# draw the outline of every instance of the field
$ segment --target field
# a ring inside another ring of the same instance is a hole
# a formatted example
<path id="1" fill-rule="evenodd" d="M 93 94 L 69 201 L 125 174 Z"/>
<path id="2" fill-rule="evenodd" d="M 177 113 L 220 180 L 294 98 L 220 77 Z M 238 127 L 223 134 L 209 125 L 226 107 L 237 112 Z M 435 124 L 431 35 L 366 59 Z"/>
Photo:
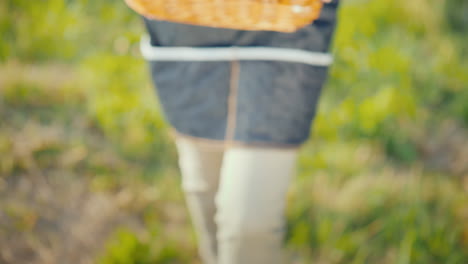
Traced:
<path id="1" fill-rule="evenodd" d="M 46 0 L 36 3 L 26 0 L 4 0 L 0 5 L 0 263 L 107 264 L 197 263 L 195 238 L 180 189 L 175 150 L 152 87 L 146 66 L 138 52 L 138 41 L 143 31 L 140 18 L 125 6 L 124 1 Z M 468 45 L 468 2 L 464 0 L 343 0 L 333 51 L 335 59 L 309 142 L 302 148 L 296 177 L 288 196 L 288 231 L 286 246 L 295 264 L 468 264 Z"/>

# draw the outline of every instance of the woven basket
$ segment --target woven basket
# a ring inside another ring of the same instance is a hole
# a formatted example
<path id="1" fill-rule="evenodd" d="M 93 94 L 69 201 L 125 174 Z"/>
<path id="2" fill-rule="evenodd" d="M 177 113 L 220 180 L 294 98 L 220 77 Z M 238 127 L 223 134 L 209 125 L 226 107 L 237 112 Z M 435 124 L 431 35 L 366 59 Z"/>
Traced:
<path id="1" fill-rule="evenodd" d="M 206 26 L 248 30 L 268 30 L 286 32 L 292 32 L 310 23 L 318 18 L 322 5 L 322 0 L 126 0 L 127 4 L 136 11 L 146 17 L 175 22 Z"/>

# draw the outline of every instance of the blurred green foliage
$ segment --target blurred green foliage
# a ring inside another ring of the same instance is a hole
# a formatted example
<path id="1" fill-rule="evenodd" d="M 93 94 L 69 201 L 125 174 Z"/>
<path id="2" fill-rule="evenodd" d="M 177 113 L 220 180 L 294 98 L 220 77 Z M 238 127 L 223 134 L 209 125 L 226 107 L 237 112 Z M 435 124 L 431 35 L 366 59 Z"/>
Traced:
<path id="1" fill-rule="evenodd" d="M 300 159 L 298 180 L 293 184 L 289 200 L 287 245 L 299 263 L 463 264 L 468 262 L 468 235 L 466 171 L 467 150 L 468 101 L 467 2 L 463 0 L 345 0 L 340 11 L 340 21 L 334 45 L 335 63 L 331 69 L 329 81 L 322 98 L 311 141 L 303 148 Z M 47 0 L 36 3 L 25 0 L 0 1 L 0 71 L 0 153 L 0 176 L 5 177 L 19 175 L 23 172 L 62 166 L 81 175 L 89 175 L 96 191 L 113 191 L 127 186 L 129 180 L 151 184 L 162 190 L 161 200 L 182 203 L 177 183 L 169 180 L 176 165 L 175 153 L 168 136 L 168 128 L 159 109 L 145 64 L 138 54 L 138 38 L 143 33 L 139 17 L 127 8 L 123 1 Z M 171 219 L 158 207 L 142 206 L 145 230 L 139 233 L 126 229 L 117 229 L 96 261 L 103 264 L 134 263 L 190 263 L 195 254 L 192 234 L 187 245 L 182 245 L 164 227 Z M 25 126 L 25 138 L 39 133 L 39 139 L 32 141 L 24 155 L 9 155 L 15 147 L 15 131 L 23 131 Z M 45 126 L 52 124 L 60 127 L 71 136 L 57 135 L 44 128 L 27 130 L 31 120 Z M 76 129 L 74 115 L 86 120 L 90 128 L 85 130 Z M 38 73 L 14 70 L 30 64 L 43 70 Z M 82 131 L 93 134 L 90 139 L 81 140 Z M 447 123 L 455 124 L 450 133 L 443 129 Z M 69 151 L 72 158 L 64 158 Z"/>
<path id="2" fill-rule="evenodd" d="M 151 240 L 151 242 L 145 241 L 141 241 L 132 230 L 124 229 L 120 229 L 113 235 L 116 237 L 112 237 L 104 255 L 97 263 L 102 264 L 126 264 L 131 263 L 140 264 L 163 263 L 186 263 L 190 262 L 184 252 L 181 252 L 180 248 L 175 245 L 171 245 L 166 241 Z M 157 236 L 155 233 L 153 236 Z"/>

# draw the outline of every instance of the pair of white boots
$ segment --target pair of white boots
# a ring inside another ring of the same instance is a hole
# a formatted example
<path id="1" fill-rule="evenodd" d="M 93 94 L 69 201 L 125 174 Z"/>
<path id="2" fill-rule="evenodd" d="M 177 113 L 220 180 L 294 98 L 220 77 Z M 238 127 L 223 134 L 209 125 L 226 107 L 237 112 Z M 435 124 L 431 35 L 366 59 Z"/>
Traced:
<path id="1" fill-rule="evenodd" d="M 183 138 L 177 138 L 176 143 L 179 154 L 179 164 L 182 176 L 182 183 L 191 217 L 198 236 L 199 252 L 204 264 L 277 264 L 285 262 L 282 245 L 285 223 L 284 216 L 286 193 L 293 174 L 296 162 L 297 150 L 288 150 L 267 148 L 235 147 L 224 148 L 210 147 L 191 139 Z"/>

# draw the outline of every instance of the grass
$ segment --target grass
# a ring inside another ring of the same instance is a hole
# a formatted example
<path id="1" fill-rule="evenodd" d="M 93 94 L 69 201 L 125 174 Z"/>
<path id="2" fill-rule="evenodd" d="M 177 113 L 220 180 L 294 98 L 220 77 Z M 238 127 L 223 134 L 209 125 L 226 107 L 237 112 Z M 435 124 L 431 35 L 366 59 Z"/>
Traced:
<path id="1" fill-rule="evenodd" d="M 138 55 L 137 42 L 142 29 L 139 20 L 122 2 L 77 0 L 73 1 L 49 0 L 35 6 L 25 0 L 9 0 L 0 3 L 0 30 L 3 40 L 0 44 L 0 246 L 0 263 L 63 263 L 64 258 L 73 263 L 197 263 L 195 239 L 179 185 L 175 151 L 153 92 L 145 64 Z M 294 263 L 353 264 L 369 263 L 390 264 L 463 264 L 468 262 L 468 107 L 466 33 L 465 19 L 468 12 L 463 0 L 432 1 L 346 0 L 342 6 L 334 49 L 336 61 L 330 72 L 330 79 L 324 93 L 310 142 L 302 148 L 296 177 L 288 196 L 288 232 L 286 246 Z"/>

